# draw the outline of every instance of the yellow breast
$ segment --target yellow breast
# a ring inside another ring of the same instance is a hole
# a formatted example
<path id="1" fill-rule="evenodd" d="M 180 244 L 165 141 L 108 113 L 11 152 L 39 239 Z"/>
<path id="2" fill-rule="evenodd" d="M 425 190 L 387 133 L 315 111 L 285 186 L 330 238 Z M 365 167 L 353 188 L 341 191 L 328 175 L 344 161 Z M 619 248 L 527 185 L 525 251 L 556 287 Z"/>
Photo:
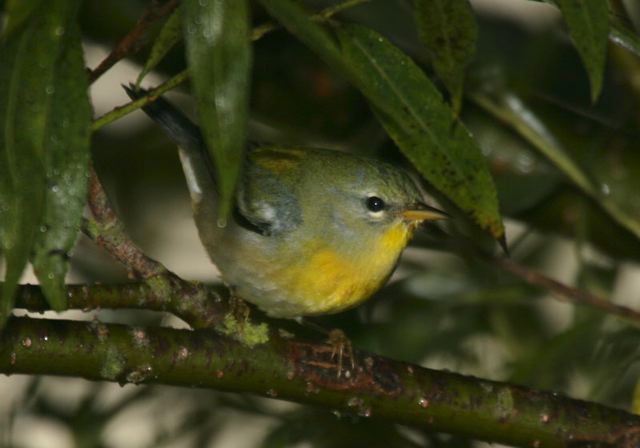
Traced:
<path id="1" fill-rule="evenodd" d="M 370 249 L 362 253 L 347 252 L 338 248 L 331 248 L 324 246 L 309 251 L 311 255 L 294 266 L 290 266 L 288 272 L 288 287 L 292 294 L 292 299 L 297 301 L 307 310 L 305 314 L 314 314 L 335 313 L 355 306 L 369 297 L 385 283 L 392 271 L 402 250 L 411 236 L 413 228 L 400 223 L 387 230 L 377 241 L 371 241 Z"/>

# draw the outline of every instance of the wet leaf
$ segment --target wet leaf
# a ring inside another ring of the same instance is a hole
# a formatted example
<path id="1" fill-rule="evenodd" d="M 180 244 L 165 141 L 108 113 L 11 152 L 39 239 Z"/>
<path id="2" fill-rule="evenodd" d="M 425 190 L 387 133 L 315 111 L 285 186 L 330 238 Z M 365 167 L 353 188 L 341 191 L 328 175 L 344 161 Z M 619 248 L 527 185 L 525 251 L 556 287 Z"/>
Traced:
<path id="1" fill-rule="evenodd" d="M 35 271 L 47 300 L 53 309 L 60 310 L 66 308 L 66 297 L 64 289 L 65 276 L 68 269 L 67 254 L 73 246 L 78 234 L 86 200 L 91 118 L 92 113 L 88 95 L 88 84 L 84 61 L 79 28 L 71 16 L 61 43 L 61 52 L 57 60 L 52 87 L 53 91 L 44 145 L 45 153 L 47 189 L 45 209 L 32 260 Z"/>
<path id="2" fill-rule="evenodd" d="M 155 40 L 151 49 L 150 54 L 145 64 L 136 81 L 136 86 L 139 87 L 142 81 L 147 74 L 155 68 L 158 64 L 166 55 L 182 38 L 182 22 L 179 8 L 172 13 L 163 26 L 158 36 Z"/>
<path id="3" fill-rule="evenodd" d="M 640 56 L 640 37 L 617 20 L 612 20 L 610 33 L 609 34 L 609 39 L 614 43 L 632 52 L 637 56 Z"/>
<path id="4" fill-rule="evenodd" d="M 450 94 L 454 112 L 458 114 L 461 107 L 465 68 L 474 56 L 477 36 L 477 25 L 469 0 L 414 0 L 416 16 L 420 38 L 426 47 L 431 57 L 431 61 L 438 77 L 444 82 Z"/>
<path id="5" fill-rule="evenodd" d="M 339 26 L 335 30 L 339 45 L 319 26 L 311 22 L 298 6 L 286 0 L 263 0 L 262 5 L 287 28 L 351 81 L 367 98 L 383 126 L 401 150 L 428 181 L 461 209 L 470 214 L 475 222 L 482 228 L 488 231 L 497 239 L 504 238 L 504 230 L 500 216 L 495 186 L 479 148 L 462 123 L 457 119 L 436 88 L 417 65 L 405 54 L 378 33 L 359 25 Z"/>
<path id="6" fill-rule="evenodd" d="M 28 18 L 40 1 L 41 0 L 7 0 L 4 8 L 4 12 L 6 15 L 6 20 L 1 32 L 0 37 L 6 38 L 22 25 Z"/>
<path id="7" fill-rule="evenodd" d="M 633 234 L 635 238 L 640 240 L 640 221 L 630 214 L 628 208 L 624 208 L 610 196 L 607 190 L 596 184 L 594 177 L 568 156 L 562 145 L 548 128 L 518 95 L 512 92 L 505 91 L 492 97 L 477 94 L 473 96 L 474 101 L 489 113 L 504 123 L 524 138 L 567 178 L 575 186 L 586 195 L 592 198 L 599 207 L 615 222 Z"/>
<path id="8" fill-rule="evenodd" d="M 413 61 L 376 32 L 356 25 L 338 29 L 337 34 L 342 45 L 343 56 L 352 71 L 356 72 L 359 79 L 359 88 L 373 104 L 376 114 L 388 133 L 425 178 L 465 211 L 470 213 L 481 227 L 488 230 L 497 239 L 503 237 L 503 229 L 498 208 L 495 186 L 481 151 L 463 124 L 456 119 L 436 88 Z"/>
<path id="9" fill-rule="evenodd" d="M 0 322 L 4 322 L 13 305 L 13 298 L 17 283 L 29 256 L 40 225 L 44 206 L 46 186 L 46 166 L 45 141 L 53 110 L 55 72 L 70 19 L 75 16 L 76 1 L 60 0 L 42 1 L 22 27 L 8 38 L 0 49 L 0 60 L 4 61 L 0 68 L 0 240 L 6 263 L 6 272 L 0 300 Z"/>
<path id="10" fill-rule="evenodd" d="M 500 124 L 485 113 L 481 113 L 477 108 L 466 108 L 465 113 L 465 123 L 482 149 L 485 156 L 489 162 L 497 189 L 502 213 L 509 216 L 518 216 L 522 213 L 544 202 L 546 198 L 556 190 L 562 182 L 562 176 L 550 164 L 533 152 L 529 144 L 519 136 Z"/>
<path id="11" fill-rule="evenodd" d="M 187 58 L 203 136 L 216 167 L 218 185 L 221 199 L 220 210 L 221 221 L 225 220 L 232 203 L 235 187 L 242 165 L 247 125 L 249 80 L 251 63 L 251 51 L 248 20 L 248 9 L 246 0 L 212 0 L 205 2 L 194 0 L 187 0 L 182 4 L 183 32 L 185 38 Z"/>
<path id="12" fill-rule="evenodd" d="M 555 0 L 561 10 L 568 27 L 569 31 L 588 73 L 591 87 L 591 96 L 593 103 L 597 100 L 601 91 L 606 58 L 606 49 L 609 31 L 609 15 L 607 2 L 602 0 Z"/>
<path id="13" fill-rule="evenodd" d="M 30 43 L 29 36 L 25 34 L 14 38 L 0 49 L 0 58 L 3 62 L 0 72 L 0 147 L 0 242 L 6 265 L 5 277 L 0 296 L 0 327 L 4 323 L 13 306 L 13 298 L 16 286 L 27 260 L 39 219 L 43 202 L 44 180 L 44 168 L 36 145 L 20 132 L 19 123 L 24 122 L 24 102 L 18 99 L 25 96 L 26 92 L 18 87 L 22 62 L 18 56 Z"/>
<path id="14" fill-rule="evenodd" d="M 615 14 L 609 14 L 608 18 L 609 22 L 609 32 L 608 37 L 610 41 L 640 56 L 640 36 L 632 30 L 627 27 Z M 557 6 L 558 0 L 531 0 L 533 1 L 545 3 Z"/>

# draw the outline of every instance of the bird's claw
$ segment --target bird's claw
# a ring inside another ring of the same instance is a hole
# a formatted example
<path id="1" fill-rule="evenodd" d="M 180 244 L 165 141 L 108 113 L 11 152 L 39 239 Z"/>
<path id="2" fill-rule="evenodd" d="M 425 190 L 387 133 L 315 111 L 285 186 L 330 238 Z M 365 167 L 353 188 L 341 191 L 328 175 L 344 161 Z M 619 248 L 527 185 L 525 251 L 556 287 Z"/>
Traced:
<path id="1" fill-rule="evenodd" d="M 229 300 L 230 311 L 235 320 L 242 325 L 246 324 L 249 320 L 250 312 L 251 311 L 247 303 L 241 298 L 235 294 L 232 294 Z"/>
<path id="2" fill-rule="evenodd" d="M 337 376 L 339 379 L 342 375 L 343 367 L 343 360 L 345 355 L 348 357 L 352 371 L 355 369 L 355 361 L 353 351 L 352 344 L 343 331 L 339 329 L 331 329 L 329 333 L 327 341 L 332 348 L 331 359 L 333 360 L 337 358 Z M 347 370 L 344 376 L 348 376 L 349 371 Z"/>

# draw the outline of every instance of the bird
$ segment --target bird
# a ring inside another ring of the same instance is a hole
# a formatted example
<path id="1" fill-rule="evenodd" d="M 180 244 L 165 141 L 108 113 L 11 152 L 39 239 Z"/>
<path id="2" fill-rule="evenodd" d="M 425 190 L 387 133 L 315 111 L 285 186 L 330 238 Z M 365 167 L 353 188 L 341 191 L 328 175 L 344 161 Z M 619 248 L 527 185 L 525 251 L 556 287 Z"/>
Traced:
<path id="1" fill-rule="evenodd" d="M 423 193 L 406 170 L 376 159 L 329 149 L 274 145 L 250 145 L 247 149 L 230 217 L 225 224 L 220 221 L 219 195 L 214 166 L 198 126 L 164 98 L 160 97 L 142 107 L 143 111 L 160 126 L 177 146 L 192 203 L 194 219 L 203 245 L 225 282 L 237 297 L 253 304 L 270 316 L 278 318 L 297 318 L 338 313 L 357 306 L 370 297 L 386 283 L 397 265 L 400 255 L 421 222 L 446 219 L 447 213 L 426 204 Z M 140 98 L 147 91 L 132 86 L 123 86 L 132 99 Z"/>

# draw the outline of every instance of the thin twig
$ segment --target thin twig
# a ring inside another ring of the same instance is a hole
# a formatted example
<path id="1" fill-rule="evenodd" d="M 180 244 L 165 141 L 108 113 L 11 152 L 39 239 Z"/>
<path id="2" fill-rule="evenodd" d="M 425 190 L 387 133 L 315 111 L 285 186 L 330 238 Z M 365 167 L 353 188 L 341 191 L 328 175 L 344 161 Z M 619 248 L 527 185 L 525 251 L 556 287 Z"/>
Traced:
<path id="1" fill-rule="evenodd" d="M 122 265 L 133 275 L 145 280 L 145 284 L 119 285 L 89 287 L 85 285 L 67 287 L 67 294 L 70 308 L 77 307 L 88 309 L 103 307 L 114 308 L 141 308 L 169 312 L 183 319 L 193 328 L 214 328 L 223 321 L 229 310 L 229 304 L 216 292 L 204 286 L 183 280 L 171 272 L 159 262 L 147 256 L 129 237 L 124 226 L 111 206 L 107 196 L 95 170 L 91 167 L 89 183 L 88 204 L 94 219 L 85 220 L 82 231 Z M 41 292 L 35 292 L 26 287 L 21 292 L 29 309 L 42 309 Z M 248 325 L 231 332 L 231 336 L 242 338 L 245 332 L 253 327 Z"/>
<path id="2" fill-rule="evenodd" d="M 128 114 L 137 110 L 149 103 L 154 101 L 167 91 L 171 90 L 184 82 L 188 79 L 188 71 L 184 70 L 158 86 L 152 89 L 144 96 L 138 99 L 115 108 L 97 119 L 92 124 L 91 129 L 93 133 L 106 125 L 123 117 Z"/>
<path id="3" fill-rule="evenodd" d="M 169 14 L 178 6 L 179 0 L 171 0 L 161 5 L 155 0 L 147 8 L 138 20 L 135 25 L 116 45 L 106 58 L 101 61 L 97 67 L 90 72 L 89 77 L 90 83 L 94 82 L 120 60 L 126 57 L 137 53 L 143 46 L 146 35 L 151 25 L 161 18 Z"/>
<path id="4" fill-rule="evenodd" d="M 108 199 L 95 171 L 91 168 L 90 173 L 88 203 L 95 220 L 85 222 L 84 231 L 91 238 L 101 247 L 122 264 L 132 273 L 144 279 L 148 279 L 155 276 L 168 273 L 167 269 L 161 264 L 145 255 L 127 235 L 123 225 L 111 207 Z"/>
<path id="5" fill-rule="evenodd" d="M 518 263 L 512 259 L 496 258 L 491 258 L 492 262 L 529 284 L 548 291 L 561 300 L 576 304 L 589 306 L 603 311 L 610 314 L 632 321 L 637 324 L 640 323 L 640 312 L 631 308 L 617 304 L 584 290 L 570 286 Z"/>
<path id="6" fill-rule="evenodd" d="M 436 228 L 432 232 L 436 232 L 438 246 L 431 245 L 427 247 L 427 240 L 418 241 L 420 247 L 436 248 L 455 253 L 464 258 L 472 256 L 496 266 L 510 273 L 528 284 L 551 293 L 554 298 L 561 301 L 590 307 L 601 310 L 609 314 L 628 320 L 635 324 L 640 323 L 640 311 L 622 305 L 618 305 L 604 298 L 584 290 L 566 284 L 550 277 L 540 272 L 525 266 L 510 258 L 497 257 L 482 250 L 471 240 L 457 233 L 454 237 Z"/>

